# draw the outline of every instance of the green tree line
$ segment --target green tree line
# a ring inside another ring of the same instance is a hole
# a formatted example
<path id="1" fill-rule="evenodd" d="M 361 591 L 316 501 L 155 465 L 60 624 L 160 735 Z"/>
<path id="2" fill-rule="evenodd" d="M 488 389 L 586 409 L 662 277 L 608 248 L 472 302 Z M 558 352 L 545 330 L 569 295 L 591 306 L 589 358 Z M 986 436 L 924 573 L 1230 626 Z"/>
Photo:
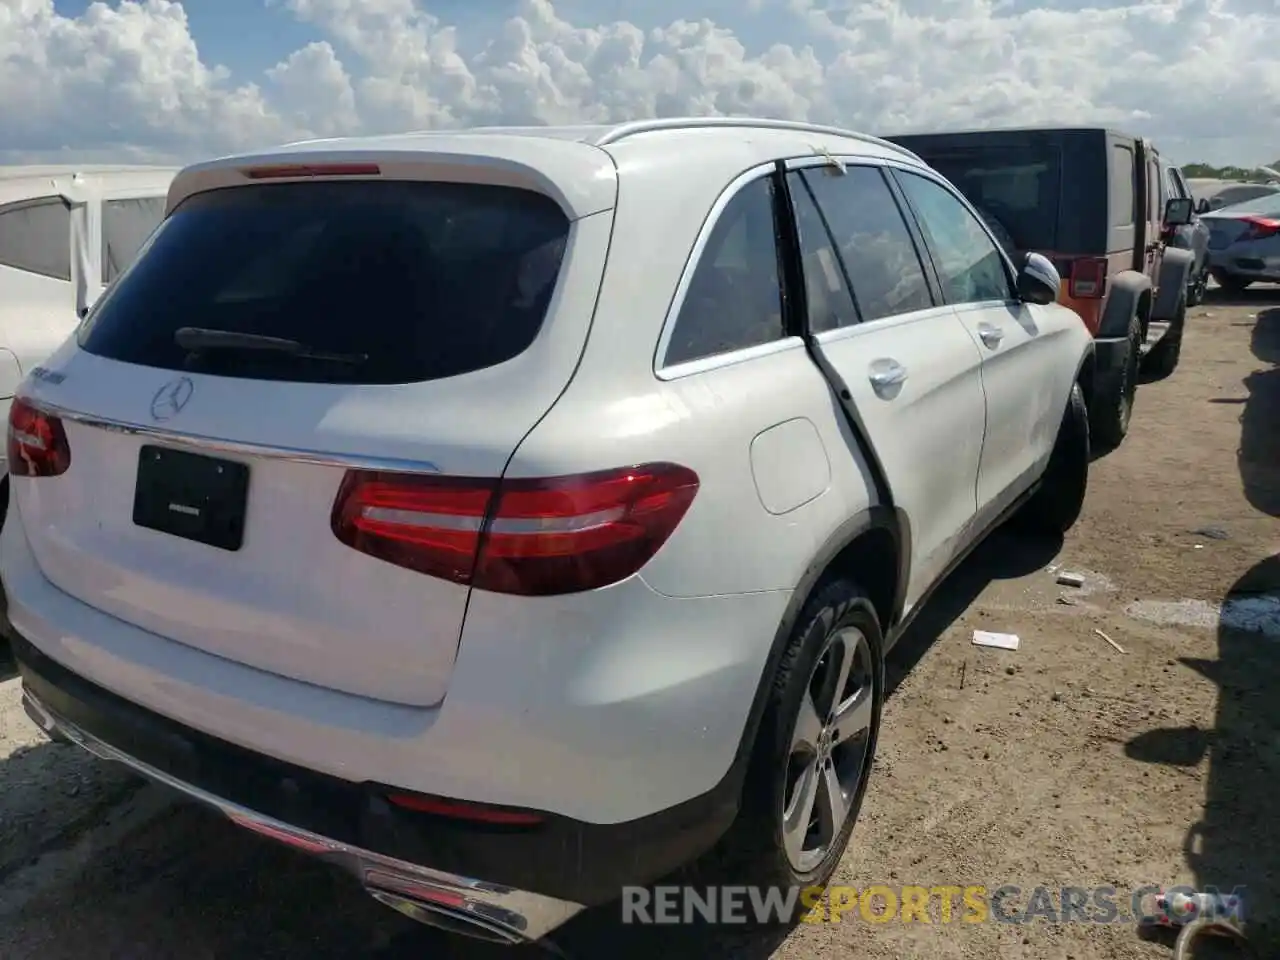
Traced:
<path id="1" fill-rule="evenodd" d="M 1250 182 L 1265 183 L 1271 178 L 1261 170 L 1243 168 L 1232 166 L 1217 167 L 1204 163 L 1191 163 L 1182 166 L 1182 173 L 1189 178 L 1201 178 L 1231 180 Z M 1276 160 L 1269 165 L 1276 169 L 1280 169 L 1280 160 Z"/>

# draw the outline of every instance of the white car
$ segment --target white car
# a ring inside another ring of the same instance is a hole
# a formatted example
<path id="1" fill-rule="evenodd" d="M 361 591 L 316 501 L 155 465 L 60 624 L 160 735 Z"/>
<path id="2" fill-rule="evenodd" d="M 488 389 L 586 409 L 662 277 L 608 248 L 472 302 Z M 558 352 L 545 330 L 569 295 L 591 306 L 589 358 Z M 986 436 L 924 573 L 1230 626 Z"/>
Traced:
<path id="1" fill-rule="evenodd" d="M 823 883 L 845 849 L 866 785 L 884 697 L 883 657 L 927 595 L 983 535 L 1015 512 L 1028 526 L 1061 533 L 1076 520 L 1086 489 L 1090 442 L 1080 383 L 1091 375 L 1092 340 L 1077 315 L 1055 303 L 1058 274 L 1036 255 L 1016 270 L 961 195 L 909 152 L 878 139 L 828 128 L 766 120 L 672 119 L 603 127 L 480 130 L 310 142 L 199 164 L 177 175 L 164 223 L 76 335 L 23 386 L 9 421 L 16 510 L 0 544 L 28 710 L 44 729 L 208 803 L 249 829 L 348 866 L 375 897 L 420 919 L 506 942 L 540 939 L 578 912 L 696 861 L 743 884 Z"/>
<path id="2" fill-rule="evenodd" d="M 163 216 L 166 194 L 177 168 L 141 166 L 0 166 L 0 401 L 6 409 L 22 377 L 43 361 L 73 332 L 81 317 L 131 258 Z M 0 498 L 7 500 L 7 485 Z"/>

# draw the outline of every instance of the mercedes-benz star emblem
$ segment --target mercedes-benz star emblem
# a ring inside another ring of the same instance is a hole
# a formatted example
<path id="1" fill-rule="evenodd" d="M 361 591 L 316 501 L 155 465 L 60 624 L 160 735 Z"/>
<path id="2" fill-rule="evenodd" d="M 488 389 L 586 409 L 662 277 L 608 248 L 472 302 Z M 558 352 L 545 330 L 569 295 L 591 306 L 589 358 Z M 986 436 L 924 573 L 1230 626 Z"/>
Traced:
<path id="1" fill-rule="evenodd" d="M 171 419 L 183 410 L 192 396 L 194 385 L 191 379 L 184 376 L 168 382 L 154 394 L 149 411 L 154 421 L 161 422 Z"/>

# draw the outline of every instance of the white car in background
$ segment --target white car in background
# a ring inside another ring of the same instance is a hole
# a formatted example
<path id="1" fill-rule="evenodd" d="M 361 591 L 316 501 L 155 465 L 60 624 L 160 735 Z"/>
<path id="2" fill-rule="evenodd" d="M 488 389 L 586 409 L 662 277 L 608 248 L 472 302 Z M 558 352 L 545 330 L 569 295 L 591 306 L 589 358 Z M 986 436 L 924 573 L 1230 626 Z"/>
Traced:
<path id="1" fill-rule="evenodd" d="M 107 285 L 124 269 L 162 218 L 167 191 L 177 169 L 146 166 L 0 166 L 0 402 L 5 412 L 20 380 L 48 357 L 70 334 Z"/>
<path id="2" fill-rule="evenodd" d="M 956 189 L 906 149 L 856 133 L 783 121 L 678 119 L 599 127 L 461 131 L 313 142 L 195 165 L 174 180 L 166 218 L 134 265 L 12 404 L 9 431 L 15 508 L 0 537 L 0 556 L 28 712 L 45 730 L 206 802 L 246 828 L 349 868 L 377 899 L 420 919 L 506 943 L 540 939 L 578 912 L 697 861 L 739 883 L 788 886 L 825 883 L 845 850 L 867 784 L 885 693 L 883 657 L 937 584 L 989 530 L 1011 517 L 1058 536 L 1077 519 L 1091 458 L 1082 384 L 1093 376 L 1093 340 L 1077 314 L 1059 304 L 1056 269 L 1034 253 L 1015 266 Z"/>

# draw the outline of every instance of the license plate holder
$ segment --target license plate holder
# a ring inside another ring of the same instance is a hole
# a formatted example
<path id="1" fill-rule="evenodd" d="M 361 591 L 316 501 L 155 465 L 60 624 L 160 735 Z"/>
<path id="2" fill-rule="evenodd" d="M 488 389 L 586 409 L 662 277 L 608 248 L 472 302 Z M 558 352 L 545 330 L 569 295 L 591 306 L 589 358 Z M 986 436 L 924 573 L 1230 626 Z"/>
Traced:
<path id="1" fill-rule="evenodd" d="M 248 464 L 152 445 L 143 445 L 139 454 L 132 521 L 138 526 L 232 552 L 242 549 L 249 479 Z"/>

